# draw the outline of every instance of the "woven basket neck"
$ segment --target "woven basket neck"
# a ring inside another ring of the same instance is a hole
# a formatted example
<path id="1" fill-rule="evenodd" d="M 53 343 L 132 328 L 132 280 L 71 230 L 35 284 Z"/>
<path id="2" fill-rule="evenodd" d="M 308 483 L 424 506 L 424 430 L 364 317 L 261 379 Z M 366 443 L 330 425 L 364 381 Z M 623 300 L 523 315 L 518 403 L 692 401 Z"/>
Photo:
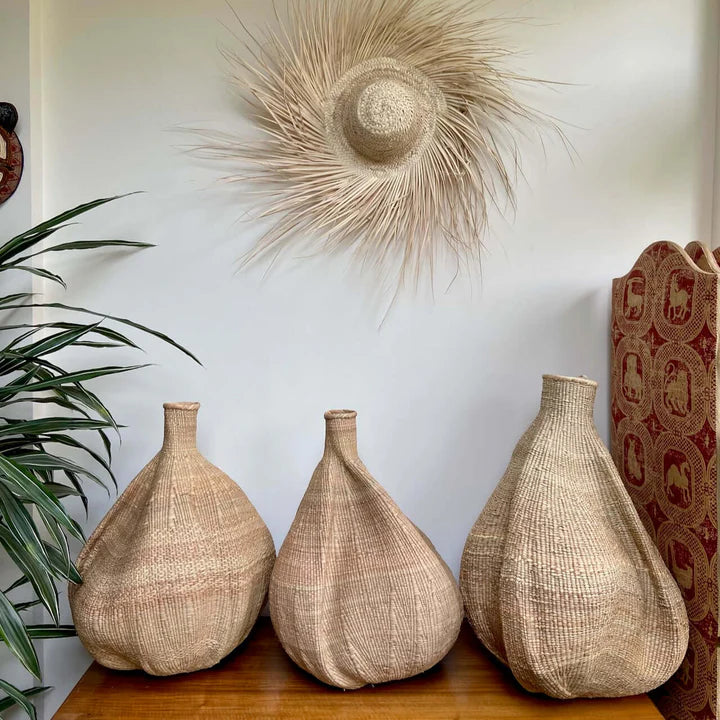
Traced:
<path id="1" fill-rule="evenodd" d="M 541 401 L 540 414 L 556 416 L 559 420 L 569 420 L 577 422 L 586 421 L 593 422 L 593 411 L 597 385 L 594 381 L 583 378 L 566 377 L 550 375 L 544 375 Z"/>
<path id="2" fill-rule="evenodd" d="M 163 450 L 172 449 L 187 450 L 196 448 L 197 418 L 199 403 L 164 403 L 164 431 Z"/>
<path id="3" fill-rule="evenodd" d="M 325 454 L 335 454 L 347 459 L 358 458 L 356 430 L 356 412 L 349 410 L 332 410 L 325 413 L 326 427 Z"/>

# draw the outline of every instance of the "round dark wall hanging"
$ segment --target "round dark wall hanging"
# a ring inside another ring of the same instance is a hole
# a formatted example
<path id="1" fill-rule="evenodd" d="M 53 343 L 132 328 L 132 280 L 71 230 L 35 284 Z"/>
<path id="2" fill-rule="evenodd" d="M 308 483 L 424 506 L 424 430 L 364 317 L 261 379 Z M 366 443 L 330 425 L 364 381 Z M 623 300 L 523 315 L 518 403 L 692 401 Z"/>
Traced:
<path id="1" fill-rule="evenodd" d="M 22 175 L 24 159 L 22 146 L 19 139 L 14 130 L 18 120 L 18 114 L 15 106 L 7 102 L 0 102 L 0 205 L 6 201 L 15 191 L 20 181 Z"/>

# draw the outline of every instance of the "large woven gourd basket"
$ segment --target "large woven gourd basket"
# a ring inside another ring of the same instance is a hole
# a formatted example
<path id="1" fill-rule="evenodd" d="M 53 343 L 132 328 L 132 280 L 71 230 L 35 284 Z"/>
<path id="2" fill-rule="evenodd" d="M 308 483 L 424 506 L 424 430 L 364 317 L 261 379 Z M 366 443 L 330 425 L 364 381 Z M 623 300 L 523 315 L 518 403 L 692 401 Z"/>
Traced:
<path id="1" fill-rule="evenodd" d="M 326 414 L 326 439 L 324 456 L 315 471 L 278 556 L 270 584 L 270 613 L 275 630 L 287 654 L 301 667 L 325 683 L 348 689 L 405 678 L 423 672 L 441 660 L 455 643 L 463 617 L 459 589 L 451 572 L 429 541 L 400 510 L 364 466 L 357 454 L 355 411 L 331 411 Z"/>
<path id="2" fill-rule="evenodd" d="M 271 535 L 252 504 L 237 484 L 203 457 L 195 446 L 197 403 L 165 404 L 165 437 L 161 450 L 130 484 L 97 527 L 76 562 L 84 583 L 70 586 L 70 602 L 77 633 L 89 653 L 102 665 L 119 670 L 142 669 L 153 675 L 168 675 L 193 671 L 213 666 L 242 642 L 254 624 L 265 599 L 275 554 Z"/>
<path id="3" fill-rule="evenodd" d="M 646 692 L 665 682 L 681 664 L 688 642 L 688 621 L 680 591 L 641 523 L 610 456 L 597 433 L 592 416 L 597 383 L 586 379 L 545 375 L 539 414 L 517 444 L 506 472 L 471 530 L 463 553 L 460 578 L 466 613 L 479 639 L 510 668 L 524 688 L 559 698 L 635 695 Z"/>

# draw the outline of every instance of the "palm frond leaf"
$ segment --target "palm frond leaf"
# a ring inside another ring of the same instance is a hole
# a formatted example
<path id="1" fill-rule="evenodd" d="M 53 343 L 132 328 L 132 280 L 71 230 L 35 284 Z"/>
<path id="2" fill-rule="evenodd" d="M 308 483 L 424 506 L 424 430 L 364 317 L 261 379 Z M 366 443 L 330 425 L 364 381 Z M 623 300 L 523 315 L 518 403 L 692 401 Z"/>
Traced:
<path id="1" fill-rule="evenodd" d="M 195 355 L 167 335 L 134 321 L 56 302 L 42 303 L 30 291 L 0 295 L 0 313 L 5 312 L 5 322 L 0 321 L 0 331 L 4 333 L 0 354 L 0 549 L 22 574 L 0 596 L 0 637 L 27 670 L 40 679 L 40 669 L 33 641 L 74 636 L 72 625 L 61 625 L 57 582 L 82 583 L 82 578 L 73 562 L 68 538 L 84 539 L 81 527 L 62 503 L 63 498 L 79 498 L 87 515 L 88 501 L 83 485 L 91 481 L 109 491 L 108 477 L 117 489 L 117 481 L 111 468 L 112 444 L 107 431 L 122 428 L 101 398 L 86 386 L 94 380 L 138 370 L 148 365 L 94 365 L 68 369 L 59 365 L 56 356 L 73 347 L 91 355 L 100 349 L 125 348 L 143 350 L 134 339 L 110 325 L 123 325 L 161 340 L 199 363 Z M 37 263 L 37 257 L 70 251 L 90 252 L 105 249 L 146 249 L 152 244 L 126 240 L 74 240 L 44 245 L 47 238 L 71 225 L 78 216 L 124 196 L 101 198 L 72 208 L 0 244 L 0 281 L 9 270 L 24 272 L 66 286 L 63 278 Z M 31 698 L 47 689 L 41 685 L 23 690 L 0 678 L 5 695 L 0 701 L 0 712 L 17 705 L 32 719 L 37 716 Z M 61 317 L 47 322 L 11 322 L 13 311 L 41 308 L 57 310 Z M 19 614 L 40 605 L 47 609 L 53 624 L 26 624 Z M 82 431 L 93 433 L 103 446 L 100 452 L 74 435 Z M 7 594 L 22 587 L 31 588 L 34 595 L 10 601 Z M 68 313 L 93 316 L 89 323 L 69 321 Z M 36 416 L 33 410 L 45 405 L 52 414 Z M 70 452 L 72 460 L 62 454 Z"/>
<path id="2" fill-rule="evenodd" d="M 44 692 L 52 688 L 45 686 L 38 686 L 22 690 L 4 680 L 0 680 L 0 687 L 7 695 L 0 700 L 0 712 L 10 709 L 15 706 L 21 707 L 31 720 L 36 720 L 36 712 L 35 708 L 29 700 L 30 697 Z"/>

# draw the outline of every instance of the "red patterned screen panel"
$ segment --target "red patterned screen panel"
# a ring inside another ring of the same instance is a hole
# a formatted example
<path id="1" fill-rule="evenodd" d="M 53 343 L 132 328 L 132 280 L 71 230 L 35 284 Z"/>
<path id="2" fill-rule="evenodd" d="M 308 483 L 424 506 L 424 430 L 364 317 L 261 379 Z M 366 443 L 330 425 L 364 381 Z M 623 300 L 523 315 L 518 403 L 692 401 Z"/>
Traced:
<path id="1" fill-rule="evenodd" d="M 716 720 L 718 675 L 716 650 L 718 635 L 716 418 L 718 405 L 716 375 L 719 272 L 716 259 L 702 246 L 694 242 L 685 250 L 671 243 L 659 242 L 647 247 L 628 274 L 613 281 L 612 314 L 612 363 L 611 440 L 613 457 L 640 516 L 680 587 L 690 619 L 690 641 L 687 655 L 675 676 L 652 696 L 664 716 L 670 720 Z"/>

